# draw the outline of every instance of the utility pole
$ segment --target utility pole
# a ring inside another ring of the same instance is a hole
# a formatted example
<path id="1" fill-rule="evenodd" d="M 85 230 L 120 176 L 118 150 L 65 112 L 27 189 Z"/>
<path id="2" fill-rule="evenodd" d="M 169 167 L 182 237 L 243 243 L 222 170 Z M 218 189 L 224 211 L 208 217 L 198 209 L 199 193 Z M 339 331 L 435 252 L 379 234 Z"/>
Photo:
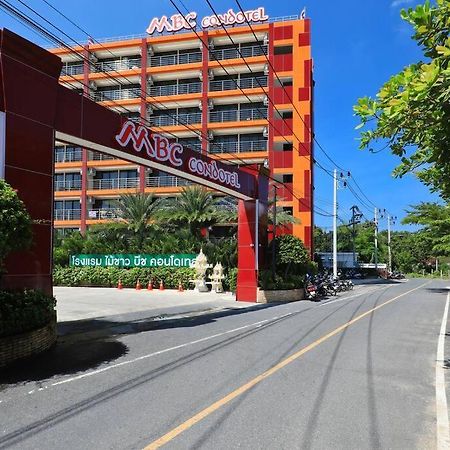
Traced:
<path id="1" fill-rule="evenodd" d="M 337 173 L 337 169 L 334 169 L 333 174 L 333 277 L 337 278 L 337 194 L 338 184 Z"/>
<path id="2" fill-rule="evenodd" d="M 391 244 L 391 217 L 389 213 L 387 215 L 388 235 L 388 273 L 392 273 L 392 263 Z"/>
<path id="3" fill-rule="evenodd" d="M 361 220 L 362 215 L 358 207 L 359 206 L 353 205 L 350 209 L 352 212 L 352 218 L 350 223 L 348 224 L 352 226 L 352 239 L 353 261 L 353 267 L 356 268 L 356 256 L 355 243 L 356 231 L 355 226 L 360 223 L 360 218 Z"/>
<path id="4" fill-rule="evenodd" d="M 272 217 L 273 224 L 272 237 L 273 235 L 272 244 L 272 271 L 273 279 L 275 279 L 276 271 L 276 240 L 275 242 L 276 234 L 276 220 L 277 198 L 277 187 L 274 183 L 273 188 L 273 219 Z"/>
<path id="5" fill-rule="evenodd" d="M 378 268 L 378 208 L 375 207 L 374 212 L 374 222 L 375 226 L 374 239 L 375 249 L 374 253 L 375 265 L 375 269 L 377 272 Z"/>

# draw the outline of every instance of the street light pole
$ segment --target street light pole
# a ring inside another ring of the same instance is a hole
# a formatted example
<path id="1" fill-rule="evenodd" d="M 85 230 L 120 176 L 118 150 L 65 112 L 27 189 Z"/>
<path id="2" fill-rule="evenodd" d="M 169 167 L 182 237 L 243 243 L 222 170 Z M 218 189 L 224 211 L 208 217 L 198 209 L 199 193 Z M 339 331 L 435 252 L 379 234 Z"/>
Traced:
<path id="1" fill-rule="evenodd" d="M 374 212 L 374 222 L 375 226 L 374 239 L 375 249 L 374 253 L 375 265 L 375 269 L 377 272 L 378 268 L 378 209 L 379 208 L 375 207 Z"/>
<path id="2" fill-rule="evenodd" d="M 391 218 L 390 214 L 387 215 L 388 235 L 388 272 L 391 273 L 392 271 L 392 263 L 391 244 Z"/>
<path id="3" fill-rule="evenodd" d="M 337 278 L 337 194 L 338 184 L 337 173 L 337 169 L 334 169 L 333 174 L 333 277 Z"/>

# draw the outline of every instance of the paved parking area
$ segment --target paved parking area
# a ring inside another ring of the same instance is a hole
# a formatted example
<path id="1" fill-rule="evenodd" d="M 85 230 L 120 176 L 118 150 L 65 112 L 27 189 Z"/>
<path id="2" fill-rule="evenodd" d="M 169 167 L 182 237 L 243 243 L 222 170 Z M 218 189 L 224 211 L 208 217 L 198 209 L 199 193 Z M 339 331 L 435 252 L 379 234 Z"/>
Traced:
<path id="1" fill-rule="evenodd" d="M 191 311 L 220 308 L 234 308 L 254 306 L 253 303 L 236 302 L 235 296 L 230 293 L 217 294 L 213 293 L 201 293 L 190 291 L 179 292 L 175 290 L 154 291 L 127 289 L 72 287 L 54 287 L 54 293 L 57 299 L 57 308 L 58 322 L 74 321 L 153 310 L 156 312 L 167 309 L 181 309 L 185 312 Z"/>

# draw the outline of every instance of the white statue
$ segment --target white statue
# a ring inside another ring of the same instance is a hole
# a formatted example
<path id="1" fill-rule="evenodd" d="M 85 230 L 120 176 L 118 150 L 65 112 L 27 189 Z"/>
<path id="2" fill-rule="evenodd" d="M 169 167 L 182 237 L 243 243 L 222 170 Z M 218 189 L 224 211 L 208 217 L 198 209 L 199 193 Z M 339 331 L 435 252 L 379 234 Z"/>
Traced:
<path id="1" fill-rule="evenodd" d="M 194 290 L 198 292 L 208 292 L 209 290 L 207 286 L 206 287 L 206 282 L 205 277 L 207 269 L 212 267 L 212 265 L 208 264 L 207 258 L 201 249 L 199 254 L 196 258 L 193 266 L 196 272 L 196 276 L 194 280 L 191 280 L 195 286 Z"/>
<path id="2" fill-rule="evenodd" d="M 220 293 L 224 292 L 223 288 L 222 281 L 225 277 L 223 273 L 223 268 L 221 264 L 222 263 L 218 263 L 214 266 L 212 275 L 209 276 L 210 280 L 211 280 L 212 292 Z"/>

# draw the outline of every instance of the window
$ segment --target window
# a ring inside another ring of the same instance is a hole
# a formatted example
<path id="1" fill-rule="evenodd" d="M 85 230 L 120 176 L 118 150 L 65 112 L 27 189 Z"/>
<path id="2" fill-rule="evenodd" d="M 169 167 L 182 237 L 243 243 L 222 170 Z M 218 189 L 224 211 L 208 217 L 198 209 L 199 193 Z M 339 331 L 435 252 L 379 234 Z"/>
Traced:
<path id="1" fill-rule="evenodd" d="M 292 183 L 293 181 L 293 175 L 291 174 L 283 174 L 282 178 L 282 182 L 285 183 Z"/>
<path id="2" fill-rule="evenodd" d="M 281 55 L 292 54 L 293 49 L 292 45 L 288 45 L 290 46 L 279 46 L 274 48 L 274 54 L 277 55 Z"/>

